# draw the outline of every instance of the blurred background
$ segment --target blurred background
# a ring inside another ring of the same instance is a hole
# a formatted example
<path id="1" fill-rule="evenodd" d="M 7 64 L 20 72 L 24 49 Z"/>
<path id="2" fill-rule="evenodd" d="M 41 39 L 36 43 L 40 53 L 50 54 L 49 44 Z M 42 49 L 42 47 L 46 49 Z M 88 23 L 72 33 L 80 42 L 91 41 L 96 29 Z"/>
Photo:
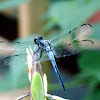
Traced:
<path id="1" fill-rule="evenodd" d="M 50 40 L 53 39 L 64 32 L 68 32 L 72 29 L 82 24 L 87 23 L 91 24 L 93 29 L 91 33 L 87 36 L 84 38 L 94 41 L 94 45 L 87 50 L 73 56 L 56 59 L 59 70 L 64 81 L 64 83 L 68 92 L 67 94 L 64 93 L 61 87 L 54 71 L 50 62 L 51 61 L 47 61 L 40 64 L 42 64 L 43 73 L 44 71 L 47 75 L 48 81 L 48 93 L 60 96 L 66 98 L 70 100 L 100 100 L 100 60 L 99 62 L 100 56 L 100 0 L 0 0 L 0 41 L 10 41 L 11 43 L 14 41 L 33 41 L 35 36 L 37 35 L 41 35 Z M 6 51 L 6 46 L 4 51 L 0 49 L 0 100 L 14 100 L 19 96 L 30 90 L 30 83 L 28 79 L 28 67 L 20 63 L 20 57 L 17 61 L 17 64 L 13 64 L 4 66 L 1 62 L 3 58 L 9 56 L 14 52 L 12 51 Z M 26 98 L 22 100 L 29 100 L 29 97 Z M 11 46 L 10 43 L 9 46 Z"/>

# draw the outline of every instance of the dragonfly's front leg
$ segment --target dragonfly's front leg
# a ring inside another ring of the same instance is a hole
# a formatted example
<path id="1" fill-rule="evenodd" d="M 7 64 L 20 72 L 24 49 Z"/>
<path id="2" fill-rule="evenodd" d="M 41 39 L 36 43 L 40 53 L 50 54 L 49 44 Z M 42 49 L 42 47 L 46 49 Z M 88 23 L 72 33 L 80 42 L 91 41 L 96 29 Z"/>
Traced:
<path id="1" fill-rule="evenodd" d="M 40 53 L 40 57 L 37 59 L 41 59 L 41 58 L 43 54 L 43 49 L 41 49 Z"/>
<path id="2" fill-rule="evenodd" d="M 34 53 L 38 53 L 40 49 L 40 55 L 36 60 L 36 61 L 40 59 L 42 57 L 43 49 L 42 51 L 41 47 L 37 46 L 39 47 L 35 50 L 34 49 Z"/>
<path id="3" fill-rule="evenodd" d="M 43 49 L 39 49 L 42 51 L 40 51 L 40 55 L 38 59 L 37 60 L 41 59 L 41 58 L 43 54 Z"/>

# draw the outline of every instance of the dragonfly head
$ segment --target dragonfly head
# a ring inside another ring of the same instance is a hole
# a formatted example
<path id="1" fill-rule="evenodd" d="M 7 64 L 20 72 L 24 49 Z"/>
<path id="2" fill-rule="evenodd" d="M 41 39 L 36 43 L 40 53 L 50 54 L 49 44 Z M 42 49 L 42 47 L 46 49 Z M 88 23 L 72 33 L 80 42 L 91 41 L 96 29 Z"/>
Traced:
<path id="1" fill-rule="evenodd" d="M 36 36 L 34 39 L 34 43 L 38 45 L 39 45 L 39 41 L 44 39 L 43 38 L 42 36 Z"/>

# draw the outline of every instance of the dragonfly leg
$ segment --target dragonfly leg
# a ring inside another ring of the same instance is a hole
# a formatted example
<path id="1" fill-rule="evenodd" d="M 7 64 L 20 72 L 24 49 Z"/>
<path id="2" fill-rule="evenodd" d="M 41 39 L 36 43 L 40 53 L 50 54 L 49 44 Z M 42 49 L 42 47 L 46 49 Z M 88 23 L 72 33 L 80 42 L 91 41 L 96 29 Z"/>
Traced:
<path id="1" fill-rule="evenodd" d="M 40 47 L 37 47 L 39 48 L 35 51 L 33 52 L 36 53 L 40 50 Z"/>
<path id="2" fill-rule="evenodd" d="M 39 58 L 37 60 L 41 59 L 41 58 L 43 54 L 43 50 L 41 49 Z"/>
<path id="3" fill-rule="evenodd" d="M 41 58 L 43 54 L 43 50 L 41 49 L 40 53 L 40 57 L 37 59 L 41 59 Z"/>

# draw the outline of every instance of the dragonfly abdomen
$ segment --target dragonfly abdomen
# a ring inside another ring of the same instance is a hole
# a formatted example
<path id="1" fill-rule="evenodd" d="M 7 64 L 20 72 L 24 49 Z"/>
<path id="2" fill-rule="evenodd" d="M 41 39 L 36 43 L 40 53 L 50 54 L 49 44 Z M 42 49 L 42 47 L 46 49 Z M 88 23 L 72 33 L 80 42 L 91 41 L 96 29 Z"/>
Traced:
<path id="1" fill-rule="evenodd" d="M 61 77 L 59 70 L 55 61 L 55 59 L 52 51 L 48 52 L 47 53 L 47 54 L 51 62 L 55 72 L 56 72 L 57 76 L 61 86 L 65 93 L 67 93 L 66 89 L 65 88 L 64 84 Z"/>

